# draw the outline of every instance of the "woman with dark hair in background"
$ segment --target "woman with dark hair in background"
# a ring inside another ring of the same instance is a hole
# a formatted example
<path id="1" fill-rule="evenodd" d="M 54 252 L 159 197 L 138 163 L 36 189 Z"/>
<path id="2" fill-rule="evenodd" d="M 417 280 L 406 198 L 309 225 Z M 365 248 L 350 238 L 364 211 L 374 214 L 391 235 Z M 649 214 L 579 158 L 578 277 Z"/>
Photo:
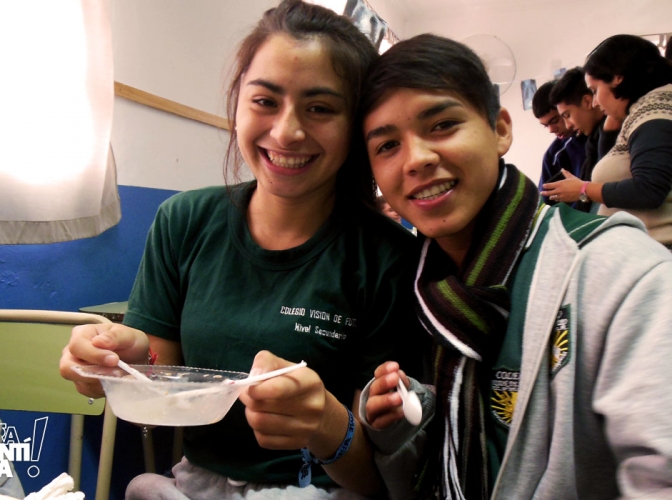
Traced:
<path id="1" fill-rule="evenodd" d="M 313 499 L 357 498 L 378 493 L 383 486 L 374 467 L 370 445 L 356 418 L 359 394 L 378 364 L 395 353 L 412 356 L 412 348 L 400 346 L 401 337 L 418 325 L 411 308 L 405 306 L 410 298 L 411 258 L 416 256 L 416 241 L 404 228 L 388 223 L 373 207 L 375 188 L 371 172 L 361 153 L 361 136 L 353 137 L 355 115 L 366 69 L 378 54 L 365 36 L 347 19 L 324 8 L 296 0 L 286 0 L 267 12 L 239 48 L 227 102 L 231 122 L 230 165 L 245 160 L 256 181 L 227 187 L 218 186 L 177 194 L 160 207 L 150 233 L 123 325 L 76 327 L 61 360 L 61 375 L 75 381 L 82 394 L 102 396 L 101 388 L 75 375 L 72 364 L 148 363 L 148 352 L 158 353 L 158 363 L 247 372 L 265 372 L 305 360 L 309 366 L 246 389 L 221 422 L 185 429 L 183 460 L 173 468 L 174 479 L 147 473 L 132 480 L 126 492 L 127 499 L 233 499 L 258 498 Z"/>
<path id="2" fill-rule="evenodd" d="M 591 182 L 569 179 L 554 183 L 543 193 L 556 201 L 572 202 L 579 198 L 601 203 L 597 214 L 608 215 L 620 210 L 624 210 L 640 218 L 645 224 L 651 236 L 672 249 L 672 66 L 653 43 L 635 35 L 615 35 L 605 40 L 589 54 L 585 65 L 586 83 L 593 93 L 593 102 L 609 116 L 624 122 L 613 149 L 594 166 Z"/>

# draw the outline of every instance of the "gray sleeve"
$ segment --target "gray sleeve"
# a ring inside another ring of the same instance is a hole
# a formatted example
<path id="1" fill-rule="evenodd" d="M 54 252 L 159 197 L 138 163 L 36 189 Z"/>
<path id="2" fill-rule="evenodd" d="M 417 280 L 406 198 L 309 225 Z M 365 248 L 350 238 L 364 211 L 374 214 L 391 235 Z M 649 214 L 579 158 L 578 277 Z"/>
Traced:
<path id="1" fill-rule="evenodd" d="M 602 191 L 605 206 L 627 209 L 655 209 L 660 207 L 667 197 L 672 189 L 672 120 L 656 119 L 643 123 L 632 134 L 629 139 L 628 146 L 631 162 L 630 167 L 632 178 L 604 184 Z"/>
<path id="2" fill-rule="evenodd" d="M 435 396 L 431 389 L 411 378 L 411 384 L 410 389 L 417 393 L 422 404 L 423 414 L 421 423 L 416 427 L 404 420 L 399 421 L 384 430 L 373 429 L 366 421 L 366 402 L 368 398 L 371 381 L 363 390 L 360 398 L 359 419 L 374 447 L 374 456 L 376 464 L 388 491 L 388 499 L 393 500 L 412 500 L 416 498 L 417 494 L 414 489 L 417 482 L 417 470 L 422 459 L 427 441 L 427 429 L 433 418 L 435 410 Z"/>
<path id="3" fill-rule="evenodd" d="M 617 478 L 622 500 L 640 498 L 654 499 L 672 499 L 672 419 L 669 414 L 672 407 L 672 392 L 669 385 L 672 380 L 672 308 L 668 305 L 672 292 L 672 261 L 661 259 L 660 263 L 642 274 L 631 288 L 624 292 L 622 300 L 609 324 L 599 373 L 593 396 L 593 410 L 603 417 L 606 436 L 617 462 Z M 655 251 L 663 252 L 662 248 Z"/>

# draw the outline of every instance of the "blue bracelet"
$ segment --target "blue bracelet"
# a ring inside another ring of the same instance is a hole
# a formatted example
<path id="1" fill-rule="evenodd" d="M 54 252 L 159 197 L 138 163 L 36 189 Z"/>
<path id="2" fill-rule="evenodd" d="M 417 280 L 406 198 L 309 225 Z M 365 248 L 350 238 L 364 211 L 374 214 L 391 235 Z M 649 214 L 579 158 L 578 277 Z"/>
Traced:
<path id="1" fill-rule="evenodd" d="M 302 448 L 301 453 L 303 462 L 299 474 L 299 486 L 302 488 L 310 485 L 312 477 L 311 464 L 326 465 L 333 463 L 339 459 L 348 451 L 353 439 L 355 428 L 355 422 L 352 412 L 346 407 L 349 419 L 347 431 L 344 439 L 335 454 L 331 459 L 324 460 L 320 460 L 313 456 L 307 448 Z"/>

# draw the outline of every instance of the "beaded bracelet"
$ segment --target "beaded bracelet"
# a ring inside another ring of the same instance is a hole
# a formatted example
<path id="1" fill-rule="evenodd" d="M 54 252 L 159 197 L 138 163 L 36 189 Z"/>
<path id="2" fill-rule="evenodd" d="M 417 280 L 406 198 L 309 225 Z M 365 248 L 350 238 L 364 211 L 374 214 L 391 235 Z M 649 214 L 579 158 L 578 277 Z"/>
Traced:
<path id="1" fill-rule="evenodd" d="M 302 448 L 301 453 L 303 462 L 299 474 L 299 486 L 302 488 L 310 485 L 312 477 L 311 464 L 314 463 L 320 465 L 328 465 L 333 463 L 342 457 L 348 450 L 353 440 L 355 428 L 355 422 L 352 412 L 345 406 L 349 418 L 347 431 L 344 439 L 333 457 L 326 460 L 320 460 L 313 456 L 307 448 Z"/>

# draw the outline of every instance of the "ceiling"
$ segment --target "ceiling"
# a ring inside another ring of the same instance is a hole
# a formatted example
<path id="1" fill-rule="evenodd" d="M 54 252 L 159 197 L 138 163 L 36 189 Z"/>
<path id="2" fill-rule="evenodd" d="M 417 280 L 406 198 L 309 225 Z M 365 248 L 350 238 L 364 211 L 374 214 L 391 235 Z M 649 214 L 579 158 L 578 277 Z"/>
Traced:
<path id="1" fill-rule="evenodd" d="M 528 8 L 545 4 L 557 3 L 557 0 L 386 0 L 397 8 L 404 18 L 413 17 L 421 17 L 429 16 L 438 11 L 444 12 L 449 9 L 454 9 L 458 11 L 463 12 L 470 9 L 475 10 L 483 8 L 496 8 L 499 10 L 517 10 L 523 8 Z"/>

